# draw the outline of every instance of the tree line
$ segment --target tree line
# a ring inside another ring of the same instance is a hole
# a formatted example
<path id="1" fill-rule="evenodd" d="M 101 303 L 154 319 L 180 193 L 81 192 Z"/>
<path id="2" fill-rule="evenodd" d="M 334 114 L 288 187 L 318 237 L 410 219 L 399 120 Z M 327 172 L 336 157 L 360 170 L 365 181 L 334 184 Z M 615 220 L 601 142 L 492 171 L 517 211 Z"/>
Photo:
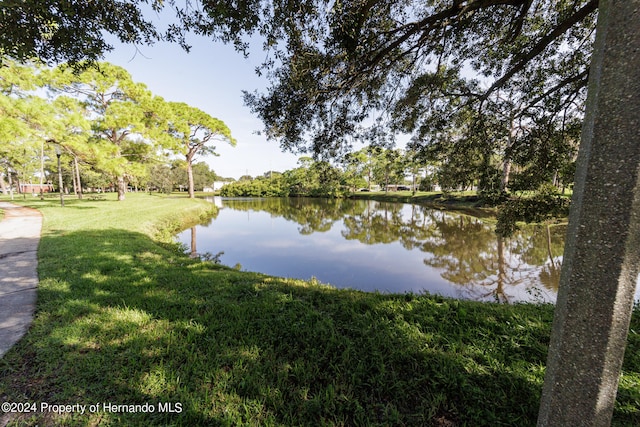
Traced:
<path id="1" fill-rule="evenodd" d="M 315 160 L 311 157 L 301 157 L 298 161 L 299 167 L 283 172 L 268 171 L 256 177 L 242 176 L 238 181 L 226 184 L 221 190 L 221 195 L 229 197 L 287 197 L 292 196 L 337 198 L 346 196 L 355 191 L 367 191 L 392 188 L 410 190 L 406 174 L 412 171 L 403 152 L 399 150 L 366 147 L 359 151 L 347 155 L 340 161 Z M 423 186 L 429 181 L 427 177 L 422 177 L 421 182 Z M 416 174 L 425 170 L 415 170 Z"/>
<path id="2" fill-rule="evenodd" d="M 515 156 L 507 173 L 501 166 L 501 157 L 495 153 L 488 162 L 484 154 L 471 149 L 466 152 L 434 149 L 427 153 L 408 148 L 402 150 L 369 145 L 331 161 L 302 157 L 298 161 L 299 167 L 283 172 L 269 171 L 257 177 L 243 176 L 236 182 L 225 185 L 220 195 L 234 197 L 285 197 L 289 196 L 342 197 L 357 191 L 391 191 L 400 190 L 411 191 L 413 195 L 418 191 L 441 191 L 445 193 L 456 191 L 476 191 L 482 203 L 488 205 L 511 204 L 523 194 L 534 198 L 554 198 L 571 186 L 575 167 L 576 141 L 572 139 L 557 144 L 558 151 L 552 161 L 542 162 L 539 156 Z"/>
<path id="3" fill-rule="evenodd" d="M 57 173 L 56 156 L 63 160 L 66 182 L 70 183 L 76 193 L 82 198 L 82 188 L 113 188 L 118 194 L 118 200 L 123 200 L 129 187 L 155 188 L 165 190 L 183 185 L 193 198 L 196 185 L 202 187 L 204 179 L 210 184 L 216 177 L 206 164 L 195 162 L 200 155 L 215 154 L 215 142 L 235 143 L 229 128 L 220 120 L 186 103 L 170 102 L 151 93 L 144 84 L 135 82 L 125 69 L 108 63 L 98 63 L 80 68 L 64 64 L 51 68 L 32 63 L 6 61 L 0 72 L 0 183 L 5 193 L 21 183 L 37 181 L 40 193 L 51 181 L 52 173 Z"/>

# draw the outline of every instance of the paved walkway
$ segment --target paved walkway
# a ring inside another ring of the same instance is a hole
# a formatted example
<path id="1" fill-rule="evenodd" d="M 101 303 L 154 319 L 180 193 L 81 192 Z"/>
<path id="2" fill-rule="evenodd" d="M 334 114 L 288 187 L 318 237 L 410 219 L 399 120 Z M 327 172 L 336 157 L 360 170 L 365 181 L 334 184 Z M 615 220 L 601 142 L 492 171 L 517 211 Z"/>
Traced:
<path id="1" fill-rule="evenodd" d="M 0 207 L 4 212 L 4 217 L 0 222 L 0 358 L 25 334 L 31 323 L 35 307 L 36 297 L 36 290 L 38 285 L 37 266 L 37 250 L 40 238 L 42 219 L 41 214 L 35 210 L 0 201 Z"/>

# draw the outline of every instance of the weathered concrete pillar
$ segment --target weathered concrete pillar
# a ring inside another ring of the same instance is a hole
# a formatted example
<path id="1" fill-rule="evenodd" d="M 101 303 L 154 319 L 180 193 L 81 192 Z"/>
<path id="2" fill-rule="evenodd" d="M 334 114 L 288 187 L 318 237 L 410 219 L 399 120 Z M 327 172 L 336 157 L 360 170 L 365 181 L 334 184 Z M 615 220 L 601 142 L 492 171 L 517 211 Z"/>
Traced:
<path id="1" fill-rule="evenodd" d="M 601 0 L 594 53 L 590 70 L 586 116 L 583 128 L 576 178 L 560 284 L 538 422 L 538 426 L 606 426 L 610 424 L 626 342 L 640 262 L 640 0 Z"/>

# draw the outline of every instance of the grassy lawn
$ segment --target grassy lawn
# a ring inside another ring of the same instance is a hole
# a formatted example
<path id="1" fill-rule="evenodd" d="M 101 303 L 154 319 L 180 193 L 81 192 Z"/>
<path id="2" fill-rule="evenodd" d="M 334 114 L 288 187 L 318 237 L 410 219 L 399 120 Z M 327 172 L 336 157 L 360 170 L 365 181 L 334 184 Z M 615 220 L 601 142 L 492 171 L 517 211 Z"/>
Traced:
<path id="1" fill-rule="evenodd" d="M 176 425 L 389 426 L 520 426 L 535 425 L 553 310 L 552 306 L 520 305 L 511 306 L 460 301 L 421 295 L 388 295 L 336 289 L 310 282 L 265 276 L 192 260 L 178 252 L 168 239 L 172 231 L 200 218 L 211 205 L 183 198 L 128 194 L 125 202 L 116 202 L 113 194 L 103 201 L 67 200 L 63 209 L 53 200 L 16 200 L 43 211 L 44 227 L 39 253 L 40 283 L 36 316 L 30 332 L 0 362 L 0 401 L 37 403 L 98 405 L 98 411 L 82 414 L 30 413 L 10 416 L 10 425 Z M 635 310 L 613 425 L 640 425 L 640 310 Z"/>

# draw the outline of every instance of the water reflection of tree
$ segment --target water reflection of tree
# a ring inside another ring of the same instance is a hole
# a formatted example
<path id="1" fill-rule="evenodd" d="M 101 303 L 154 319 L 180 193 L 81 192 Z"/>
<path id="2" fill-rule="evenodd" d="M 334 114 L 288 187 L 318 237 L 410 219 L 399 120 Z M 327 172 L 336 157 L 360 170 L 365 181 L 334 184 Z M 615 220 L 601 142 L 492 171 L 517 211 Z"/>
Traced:
<path id="1" fill-rule="evenodd" d="M 349 200 L 337 199 L 285 198 L 265 198 L 263 199 L 234 199 L 224 200 L 223 206 L 234 210 L 245 211 L 265 211 L 276 217 L 280 217 L 299 224 L 298 231 L 304 235 L 308 235 L 317 232 L 325 232 L 330 230 L 334 224 L 346 216 L 361 213 L 367 205 Z"/>
<path id="2" fill-rule="evenodd" d="M 345 228 L 341 233 L 346 240 L 355 240 L 368 245 L 398 242 L 408 250 L 419 250 L 427 254 L 423 264 L 442 271 L 441 276 L 449 282 L 459 286 L 460 297 L 471 299 L 511 301 L 515 287 L 525 287 L 529 290 L 544 292 L 557 292 L 563 247 L 564 227 L 524 227 L 508 240 L 498 237 L 491 226 L 476 217 L 436 210 L 422 206 L 380 202 L 327 199 L 285 199 L 275 198 L 237 201 L 227 200 L 224 206 L 238 210 L 268 211 L 273 215 L 297 222 L 301 234 L 327 231 L 337 222 L 342 220 Z"/>
<path id="3" fill-rule="evenodd" d="M 191 234 L 190 250 L 191 248 L 190 257 L 192 258 L 196 258 L 198 257 L 197 248 L 197 238 L 196 227 L 194 226 L 195 227 L 191 227 L 190 232 L 191 230 L 190 236 Z"/>
<path id="4" fill-rule="evenodd" d="M 549 259 L 542 254 L 551 254 L 558 249 L 552 246 L 551 239 L 547 240 L 541 231 L 545 228 L 527 227 L 506 240 L 495 234 L 491 227 L 474 218 L 444 214 L 433 218 L 433 236 L 424 241 L 420 249 L 433 255 L 423 260 L 426 265 L 444 270 L 441 275 L 450 282 L 459 285 L 461 296 L 474 299 L 490 299 L 508 303 L 512 297 L 509 290 L 518 287 L 525 287 L 527 291 L 545 293 L 545 289 L 553 292 L 557 291 L 558 282 L 555 272 L 560 266 L 558 258 L 551 255 Z"/>
<path id="5" fill-rule="evenodd" d="M 533 265 L 540 265 L 539 280 L 545 288 L 557 292 L 561 270 L 564 241 L 566 230 L 566 226 L 554 226 L 546 225 L 542 226 L 531 227 L 531 236 L 528 242 L 528 246 L 519 251 L 526 262 Z"/>
<path id="6" fill-rule="evenodd" d="M 548 227 L 525 227 L 508 240 L 498 237 L 491 226 L 474 217 L 440 211 L 412 204 L 409 214 L 401 212 L 402 205 L 373 204 L 362 214 L 345 218 L 345 229 L 341 234 L 348 239 L 356 239 L 365 244 L 387 243 L 398 241 L 408 250 L 418 249 L 430 255 L 424 260 L 425 265 L 442 270 L 441 276 L 448 281 L 459 286 L 461 297 L 473 299 L 492 299 L 506 302 L 512 299 L 508 290 L 522 285 L 534 291 L 534 285 L 541 284 L 543 288 L 537 291 L 557 291 L 560 266 L 560 257 L 563 245 L 562 231 L 559 227 L 552 233 Z"/>
<path id="7" fill-rule="evenodd" d="M 347 240 L 356 240 L 368 245 L 384 243 L 390 243 L 398 240 L 404 228 L 403 217 L 401 212 L 403 205 L 396 203 L 384 203 L 368 201 L 366 208 L 362 213 L 345 216 L 343 220 L 345 227 L 341 234 Z"/>

